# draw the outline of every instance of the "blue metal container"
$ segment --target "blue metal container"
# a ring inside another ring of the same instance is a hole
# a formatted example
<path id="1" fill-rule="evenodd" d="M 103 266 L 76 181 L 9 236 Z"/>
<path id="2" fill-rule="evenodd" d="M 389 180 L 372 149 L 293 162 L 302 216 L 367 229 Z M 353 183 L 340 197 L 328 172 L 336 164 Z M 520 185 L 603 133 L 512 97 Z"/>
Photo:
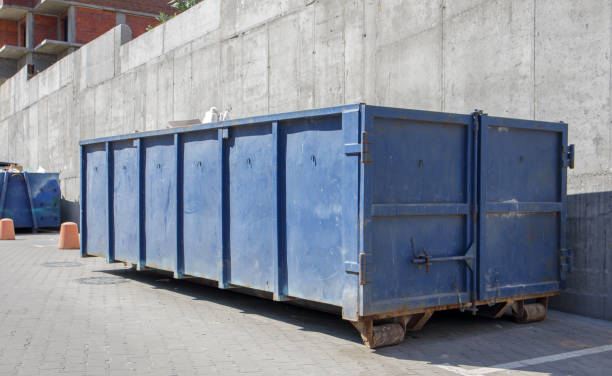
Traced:
<path id="1" fill-rule="evenodd" d="M 300 299 L 342 308 L 342 317 L 354 323 L 367 345 L 374 347 L 399 342 L 407 329 L 419 329 L 436 310 L 457 308 L 498 317 L 511 305 L 517 321 L 531 321 L 545 317 L 547 298 L 561 291 L 571 256 L 565 245 L 566 169 L 573 161 L 573 147 L 567 146 L 567 124 L 493 117 L 480 113 L 464 115 L 367 106 L 361 104 L 282 114 L 85 141 L 81 142 L 82 192 L 81 209 L 82 255 L 99 255 L 108 259 L 173 272 L 175 277 L 194 276 L 217 281 L 220 288 L 243 287 L 267 292 L 275 300 Z M 526 299 L 538 299 L 535 304 L 525 304 Z"/>
<path id="2" fill-rule="evenodd" d="M 11 218 L 14 222 L 15 228 L 30 228 L 35 231 L 41 228 L 58 228 L 60 224 L 60 196 L 59 175 L 55 173 L 20 173 L 0 172 L 0 218 Z"/>

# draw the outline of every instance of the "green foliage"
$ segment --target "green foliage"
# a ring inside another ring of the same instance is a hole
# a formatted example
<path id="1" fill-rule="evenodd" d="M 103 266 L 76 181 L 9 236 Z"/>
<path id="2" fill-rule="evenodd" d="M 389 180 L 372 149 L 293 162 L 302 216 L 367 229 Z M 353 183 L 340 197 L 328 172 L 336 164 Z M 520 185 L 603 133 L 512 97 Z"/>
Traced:
<path id="1" fill-rule="evenodd" d="M 162 12 L 156 18 L 159 22 L 159 24 L 163 24 L 177 15 L 187 10 L 197 4 L 203 0 L 171 0 L 167 3 L 172 7 L 178 10 L 171 15 L 165 14 L 167 13 Z M 145 29 L 148 31 L 154 28 L 150 25 Z"/>
<path id="2" fill-rule="evenodd" d="M 202 0 L 170 0 L 168 4 L 178 10 L 179 13 L 184 11 L 190 8 L 200 2 Z"/>

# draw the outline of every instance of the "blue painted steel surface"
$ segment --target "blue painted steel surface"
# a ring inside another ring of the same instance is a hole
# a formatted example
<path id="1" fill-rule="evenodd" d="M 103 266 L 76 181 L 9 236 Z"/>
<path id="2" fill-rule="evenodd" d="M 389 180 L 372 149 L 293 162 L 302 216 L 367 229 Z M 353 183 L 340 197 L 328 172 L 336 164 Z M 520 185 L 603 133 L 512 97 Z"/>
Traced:
<path id="1" fill-rule="evenodd" d="M 483 303 L 515 297 L 550 295 L 561 290 L 565 266 L 559 257 L 565 254 L 565 178 L 573 151 L 567 147 L 567 124 L 499 118 L 476 113 L 465 115 L 366 106 L 362 104 L 236 120 L 190 127 L 81 141 L 82 181 L 82 252 L 149 267 L 218 281 L 219 287 L 239 286 L 268 292 L 276 300 L 296 298 L 342 307 L 345 319 L 396 315 L 421 309 Z"/>
<path id="2" fill-rule="evenodd" d="M 56 228 L 60 226 L 60 194 L 59 177 L 57 173 L 20 173 L 0 172 L 0 218 L 11 218 L 14 222 L 15 228 L 30 228 L 34 230 L 41 228 Z"/>

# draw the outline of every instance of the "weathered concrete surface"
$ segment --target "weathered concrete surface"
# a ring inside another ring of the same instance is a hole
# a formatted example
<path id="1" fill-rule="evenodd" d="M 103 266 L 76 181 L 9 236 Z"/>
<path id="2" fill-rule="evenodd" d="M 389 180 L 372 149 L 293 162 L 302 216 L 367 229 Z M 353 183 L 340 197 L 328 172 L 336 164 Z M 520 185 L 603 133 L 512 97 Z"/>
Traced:
<path id="1" fill-rule="evenodd" d="M 399 345 L 371 350 L 364 346 L 352 325 L 338 316 L 197 284 L 190 280 L 177 280 L 148 271 L 142 272 L 131 270 L 120 263 L 107 264 L 105 259 L 96 257 L 80 258 L 78 250 L 57 250 L 57 234 L 17 234 L 18 241 L 0 241 L 0 303 L 0 374 L 8 376 L 55 375 L 97 376 L 102 375 L 255 375 L 260 376 L 343 375 L 391 375 L 402 376 L 425 375 L 609 375 L 612 364 L 612 323 L 559 312 L 551 311 L 545 321 L 526 325 L 513 323 L 508 317 L 495 320 L 454 312 L 437 312 L 421 331 L 407 333 L 405 341 Z"/>
<path id="2" fill-rule="evenodd" d="M 568 200 L 568 246 L 575 250 L 573 271 L 568 274 L 568 288 L 560 298 L 556 298 L 553 302 L 553 306 L 567 312 L 583 314 L 587 312 L 589 316 L 612 320 L 612 274 L 610 265 L 612 265 L 612 192 L 598 192 L 592 193 L 569 195 Z"/>
<path id="3" fill-rule="evenodd" d="M 568 189 L 570 195 L 612 191 L 611 19 L 612 1 L 608 0 L 463 0 L 459 1 L 437 0 L 289 0 L 237 1 L 206 0 L 191 10 L 129 42 L 130 30 L 123 24 L 28 80 L 24 69 L 0 86 L 0 159 L 16 160 L 26 165 L 59 171 L 64 198 L 64 219 L 78 220 L 79 180 L 77 143 L 79 139 L 166 128 L 168 120 L 200 118 L 211 105 L 230 112 L 233 118 L 357 102 L 443 111 L 469 112 L 477 107 L 493 114 L 570 123 L 570 142 L 577 144 L 576 170 L 569 170 Z M 594 239 L 608 229 L 595 226 L 584 229 L 584 239 Z M 583 246 L 575 252 L 587 252 L 600 259 L 607 249 Z M 610 275 L 610 265 L 600 272 L 597 278 Z"/>

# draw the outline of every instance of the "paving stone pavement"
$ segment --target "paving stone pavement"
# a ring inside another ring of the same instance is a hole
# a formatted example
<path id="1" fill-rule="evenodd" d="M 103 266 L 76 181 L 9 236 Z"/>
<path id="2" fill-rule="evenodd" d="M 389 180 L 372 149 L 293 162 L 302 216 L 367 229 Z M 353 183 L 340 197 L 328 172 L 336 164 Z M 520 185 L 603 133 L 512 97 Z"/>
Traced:
<path id="1" fill-rule="evenodd" d="M 493 320 L 475 317 L 457 312 L 437 313 L 422 331 L 408 334 L 404 344 L 372 351 L 362 345 L 357 333 L 350 324 L 333 315 L 170 278 L 151 272 L 136 272 L 120 264 L 108 264 L 102 258 L 80 258 L 78 250 L 61 251 L 56 248 L 58 234 L 19 234 L 16 241 L 0 241 L 0 375 L 350 375 L 443 375 L 508 374 L 612 375 L 612 323 L 551 311 L 547 321 L 521 326 L 505 319 Z M 525 364 L 514 362 L 533 359 Z M 559 354 L 553 358 L 540 358 Z"/>

